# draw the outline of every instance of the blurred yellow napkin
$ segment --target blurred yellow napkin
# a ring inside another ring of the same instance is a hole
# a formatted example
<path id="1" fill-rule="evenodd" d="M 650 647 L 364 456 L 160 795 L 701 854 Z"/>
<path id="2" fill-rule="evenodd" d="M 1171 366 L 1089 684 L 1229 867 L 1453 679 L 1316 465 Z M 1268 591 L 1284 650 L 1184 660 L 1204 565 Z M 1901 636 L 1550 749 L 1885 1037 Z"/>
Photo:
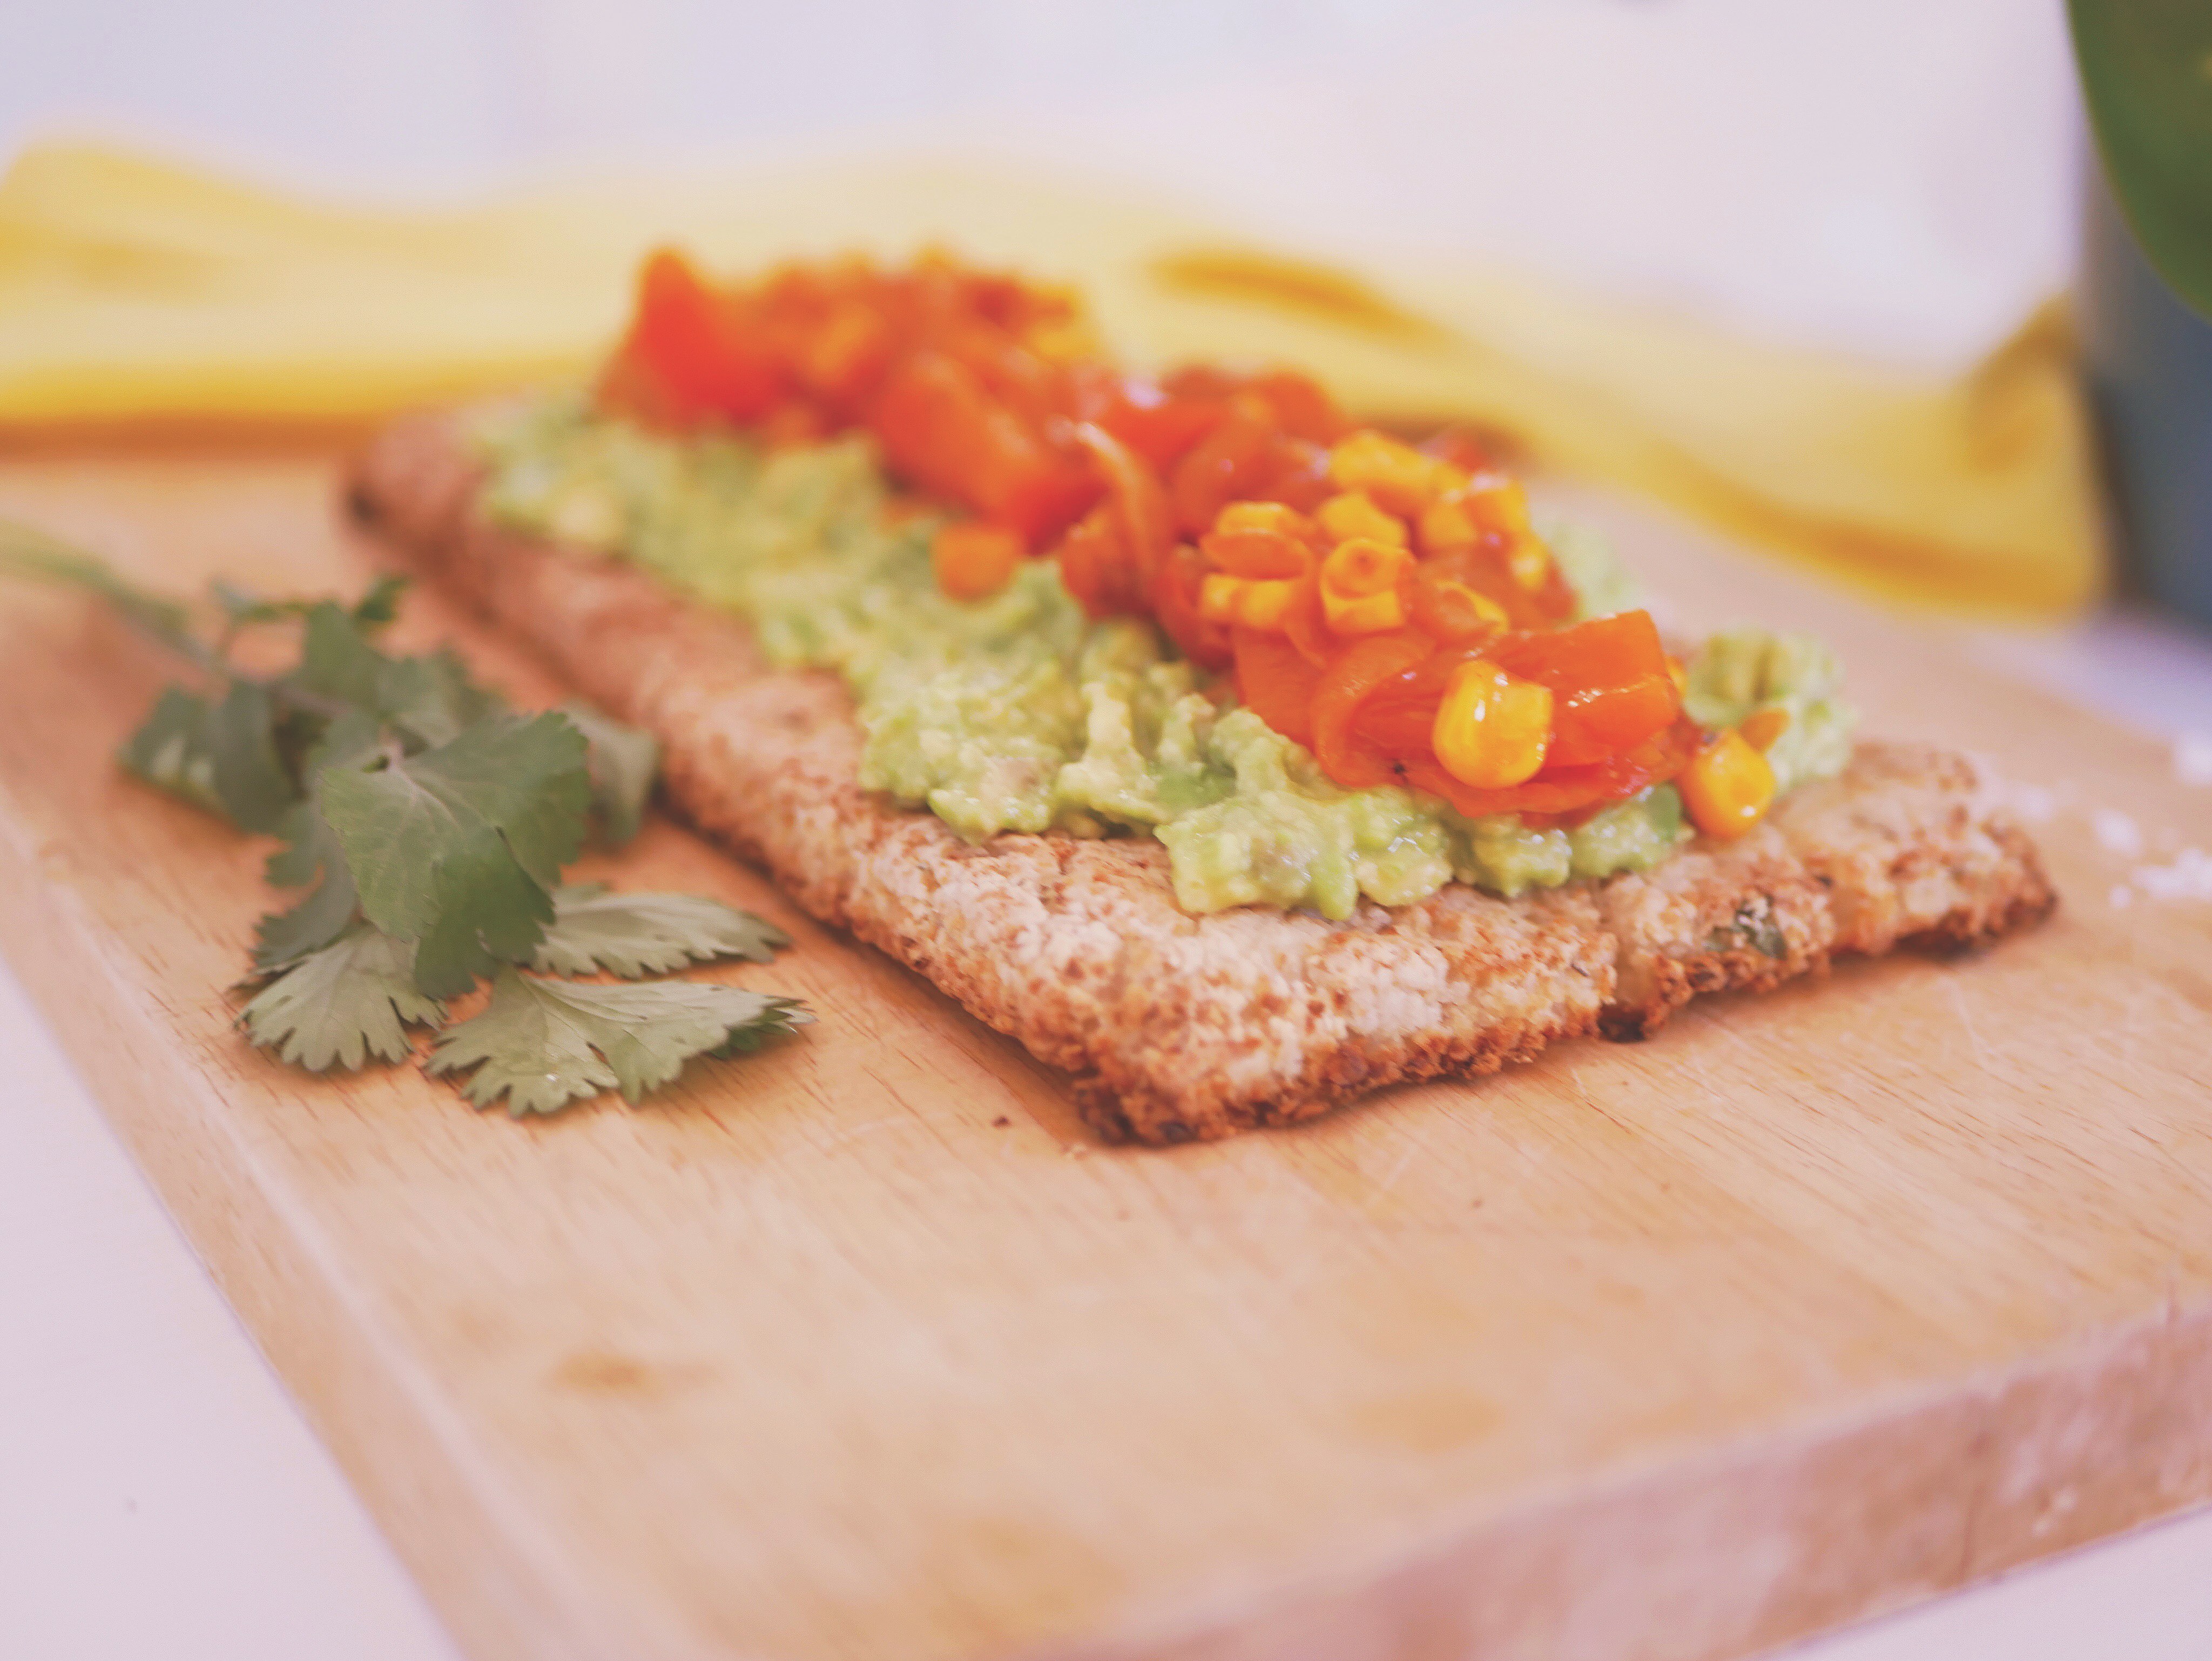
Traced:
<path id="1" fill-rule="evenodd" d="M 25 435 L 280 423 L 359 424 L 399 409 L 576 374 L 592 364 L 620 326 L 637 257 L 651 243 L 672 240 L 727 271 L 857 247 L 897 258 L 929 241 L 1081 286 L 1107 338 L 1136 362 L 1204 357 L 1278 360 L 1314 371 L 1361 416 L 1400 425 L 1462 419 L 1502 434 L 1540 468 L 1638 491 L 1738 536 L 1890 597 L 1991 613 L 2063 614 L 2096 597 L 2104 571 L 2087 434 L 2063 318 L 2048 313 L 1964 380 L 1945 381 L 1741 340 L 1489 273 L 1395 266 L 1379 281 L 1228 241 L 1201 222 L 1142 200 L 967 166 L 895 163 L 587 186 L 446 213 L 323 207 L 157 161 L 93 148 L 52 146 L 27 151 L 0 181 L 0 445 Z"/>

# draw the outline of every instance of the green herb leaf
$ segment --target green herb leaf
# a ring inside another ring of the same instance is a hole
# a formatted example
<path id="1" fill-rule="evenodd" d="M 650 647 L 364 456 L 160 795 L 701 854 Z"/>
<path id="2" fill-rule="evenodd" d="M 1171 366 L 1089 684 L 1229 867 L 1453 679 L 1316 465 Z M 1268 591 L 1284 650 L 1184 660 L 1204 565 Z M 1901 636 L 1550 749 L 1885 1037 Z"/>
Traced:
<path id="1" fill-rule="evenodd" d="M 370 642 L 368 633 L 349 609 L 334 601 L 322 599 L 306 607 L 301 664 L 286 682 L 318 699 L 370 711 L 380 709 L 379 682 L 390 660 Z"/>
<path id="2" fill-rule="evenodd" d="M 235 678 L 221 703 L 210 712 L 205 734 L 211 759 L 214 790 L 230 818 L 245 830 L 260 835 L 276 832 L 301 794 L 279 759 L 275 734 L 276 711 L 268 691 L 257 682 Z"/>
<path id="3" fill-rule="evenodd" d="M 118 757 L 122 765 L 138 777 L 255 833 L 274 833 L 300 793 L 279 759 L 274 738 L 275 709 L 265 689 L 255 682 L 234 679 L 222 700 L 214 705 L 174 687 L 166 690 L 144 724 L 125 743 Z"/>
<path id="4" fill-rule="evenodd" d="M 460 658 L 448 649 L 441 648 L 426 655 L 386 660 L 377 677 L 374 703 L 383 715 L 410 741 L 410 748 L 433 747 L 450 742 L 471 724 L 505 709 L 504 702 L 495 694 L 473 684 Z"/>
<path id="5" fill-rule="evenodd" d="M 584 738 L 565 717 L 548 713 L 534 717 L 496 716 L 469 727 L 451 742 L 415 756 L 358 766 L 326 768 L 320 776 L 321 807 L 343 851 L 368 918 L 386 932 L 417 942 L 416 983 L 427 995 L 448 997 L 464 990 L 497 958 L 527 959 L 543 936 L 561 867 L 580 849 L 589 795 Z"/>
<path id="6" fill-rule="evenodd" d="M 612 893 L 599 884 L 562 887 L 554 896 L 556 916 L 531 962 L 540 971 L 579 975 L 602 970 L 632 979 L 726 956 L 768 963 L 776 948 L 789 945 L 788 937 L 763 919 L 704 897 L 672 892 Z"/>
<path id="7" fill-rule="evenodd" d="M 2178 293 L 2201 313 L 2212 318 L 2212 9 L 2201 0 L 2069 0 L 2074 43 L 2091 123 L 2116 198 L 2152 262 Z"/>
<path id="8" fill-rule="evenodd" d="M 293 965 L 249 1001 L 238 1017 L 254 1045 L 275 1049 L 282 1060 L 319 1073 L 335 1065 L 356 1070 L 370 1055 L 389 1062 L 404 1059 L 412 1050 L 403 1027 L 408 1024 L 434 1024 L 445 1019 L 443 1005 L 416 992 L 413 979 L 411 947 L 363 923 Z"/>
<path id="9" fill-rule="evenodd" d="M 357 626 L 366 629 L 380 629 L 396 619 L 398 600 L 410 585 L 410 579 L 403 575 L 386 574 L 379 576 L 369 590 L 352 608 L 352 616 Z"/>
<path id="10" fill-rule="evenodd" d="M 646 1092 L 667 1082 L 695 1056 L 756 1049 L 764 1039 L 812 1020 L 797 1001 L 725 986 L 684 981 L 605 986 L 537 978 L 502 967 L 495 982 L 491 1001 L 482 1013 L 441 1032 L 426 1068 L 434 1074 L 476 1069 L 463 1088 L 469 1099 L 481 1109 L 506 1096 L 510 1114 L 548 1113 L 616 1086 L 634 1105 Z"/>
<path id="11" fill-rule="evenodd" d="M 332 942 L 355 917 L 358 896 L 343 847 L 322 811 L 319 784 L 326 769 L 356 766 L 379 752 L 379 727 L 372 716 L 351 711 L 331 725 L 307 762 L 309 796 L 289 809 L 277 830 L 289 846 L 269 857 L 264 879 L 274 887 L 301 887 L 322 879 L 315 891 L 291 910 L 263 916 L 257 928 L 256 969 L 264 973 L 278 970 Z"/>
<path id="12" fill-rule="evenodd" d="M 588 742 L 592 804 L 605 843 L 619 848 L 637 834 L 659 768 L 661 747 L 653 734 L 618 721 L 581 701 L 570 701 L 559 708 L 583 733 Z"/>
<path id="13" fill-rule="evenodd" d="M 204 737 L 210 711 L 205 700 L 173 685 L 164 690 L 144 722 L 126 740 L 117 755 L 119 764 L 130 773 L 204 810 L 220 814 L 224 811 L 215 790 L 213 761 Z"/>

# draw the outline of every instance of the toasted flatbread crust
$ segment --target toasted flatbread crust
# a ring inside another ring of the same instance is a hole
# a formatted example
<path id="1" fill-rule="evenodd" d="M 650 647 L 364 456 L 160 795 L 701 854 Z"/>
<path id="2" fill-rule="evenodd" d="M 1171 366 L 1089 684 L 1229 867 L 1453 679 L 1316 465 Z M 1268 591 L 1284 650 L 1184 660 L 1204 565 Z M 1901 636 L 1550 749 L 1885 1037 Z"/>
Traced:
<path id="1" fill-rule="evenodd" d="M 501 531 L 475 512 L 481 471 L 454 420 L 424 417 L 391 428 L 360 458 L 350 484 L 353 508 L 416 565 L 537 648 L 590 698 L 663 740 L 666 791 L 693 823 L 768 870 L 811 913 L 886 951 L 1072 1078 L 1080 1110 L 1104 1135 L 1167 1144 L 1300 1120 L 1394 1081 L 1488 1074 L 1568 1037 L 1648 1037 L 1696 993 L 1771 988 L 1844 953 L 1980 944 L 2048 914 L 2056 898 L 2027 836 L 1982 799 L 1965 760 L 1923 748 L 1863 743 L 1843 776 L 1795 792 L 1758 830 L 1730 845 L 1696 842 L 1655 870 L 1503 900 L 1456 884 L 1408 908 L 1364 904 L 1345 922 L 1254 907 L 1193 917 L 1173 903 L 1165 849 L 1153 841 L 1008 833 L 971 846 L 930 813 L 901 809 L 855 782 L 861 738 L 845 687 L 834 675 L 769 669 L 741 622 L 681 599 L 639 568 Z"/>

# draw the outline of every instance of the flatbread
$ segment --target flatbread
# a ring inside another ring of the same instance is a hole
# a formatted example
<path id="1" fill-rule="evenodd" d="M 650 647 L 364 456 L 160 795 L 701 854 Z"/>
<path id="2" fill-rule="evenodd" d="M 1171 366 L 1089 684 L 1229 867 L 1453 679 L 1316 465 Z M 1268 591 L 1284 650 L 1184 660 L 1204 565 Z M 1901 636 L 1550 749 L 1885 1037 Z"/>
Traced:
<path id="1" fill-rule="evenodd" d="M 1924 747 L 1862 742 L 1842 776 L 1794 791 L 1755 830 L 1731 844 L 1694 842 L 1655 870 L 1501 899 L 1456 883 L 1411 907 L 1362 906 L 1346 922 L 1255 907 L 1194 917 L 1173 903 L 1165 849 L 1153 840 L 1007 833 L 970 845 L 929 812 L 902 809 L 856 782 L 861 738 L 848 691 L 834 674 L 771 669 L 739 620 L 682 599 L 639 567 L 499 529 L 476 511 L 483 471 L 456 417 L 426 416 L 392 427 L 360 458 L 350 502 L 408 562 L 535 647 L 590 698 L 663 741 L 667 795 L 692 823 L 767 870 L 811 914 L 885 951 L 1070 1077 L 1083 1116 L 1107 1136 L 1168 1144 L 1301 1120 L 1391 1082 L 1488 1074 L 1572 1037 L 1645 1037 L 1698 993 L 1769 989 L 1849 952 L 1977 946 L 2047 915 L 2056 897 L 2027 836 L 1985 798 L 1966 760 Z"/>

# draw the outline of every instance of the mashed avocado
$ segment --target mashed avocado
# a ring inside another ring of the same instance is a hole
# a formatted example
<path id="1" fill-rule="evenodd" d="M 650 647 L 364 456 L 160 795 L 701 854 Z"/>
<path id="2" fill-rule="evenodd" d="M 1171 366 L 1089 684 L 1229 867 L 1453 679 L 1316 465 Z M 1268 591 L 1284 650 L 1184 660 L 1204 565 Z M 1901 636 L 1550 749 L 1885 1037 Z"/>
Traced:
<path id="1" fill-rule="evenodd" d="M 1835 697 L 1843 675 L 1832 651 L 1815 636 L 1738 628 L 1711 636 L 1688 665 L 1683 704 L 1692 718 L 1708 727 L 1734 727 L 1763 709 L 1784 709 L 1790 717 L 1788 726 L 1765 752 L 1781 794 L 1810 780 L 1839 773 L 1849 758 L 1856 711 Z"/>
<path id="2" fill-rule="evenodd" d="M 971 840 L 1006 830 L 1155 835 L 1170 850 L 1177 901 L 1193 913 L 1258 903 L 1348 916 L 1363 896 L 1389 906 L 1419 900 L 1454 878 L 1504 895 L 1656 864 L 1686 835 L 1677 793 L 1661 785 L 1569 830 L 1526 829 L 1514 815 L 1469 821 L 1435 798 L 1394 787 L 1348 792 L 1325 778 L 1310 752 L 1209 688 L 1149 622 L 1087 619 L 1047 561 L 1029 561 L 1005 591 L 977 604 L 949 599 L 934 582 L 927 550 L 935 520 L 886 518 L 884 484 L 864 436 L 767 453 L 731 436 L 672 441 L 589 412 L 577 401 L 549 399 L 519 406 L 487 423 L 479 435 L 492 466 L 487 510 L 516 527 L 627 557 L 750 620 L 767 654 L 780 666 L 834 667 L 854 688 L 865 737 L 860 782 L 931 811 Z M 1746 633 L 1723 636 L 1725 655 L 1701 654 L 1690 669 L 1697 713 L 1788 704 L 1790 782 L 1842 765 L 1850 721 L 1830 700 L 1834 666 L 1817 643 Z M 1602 547 L 1577 543 L 1575 569 L 1615 585 Z"/>

